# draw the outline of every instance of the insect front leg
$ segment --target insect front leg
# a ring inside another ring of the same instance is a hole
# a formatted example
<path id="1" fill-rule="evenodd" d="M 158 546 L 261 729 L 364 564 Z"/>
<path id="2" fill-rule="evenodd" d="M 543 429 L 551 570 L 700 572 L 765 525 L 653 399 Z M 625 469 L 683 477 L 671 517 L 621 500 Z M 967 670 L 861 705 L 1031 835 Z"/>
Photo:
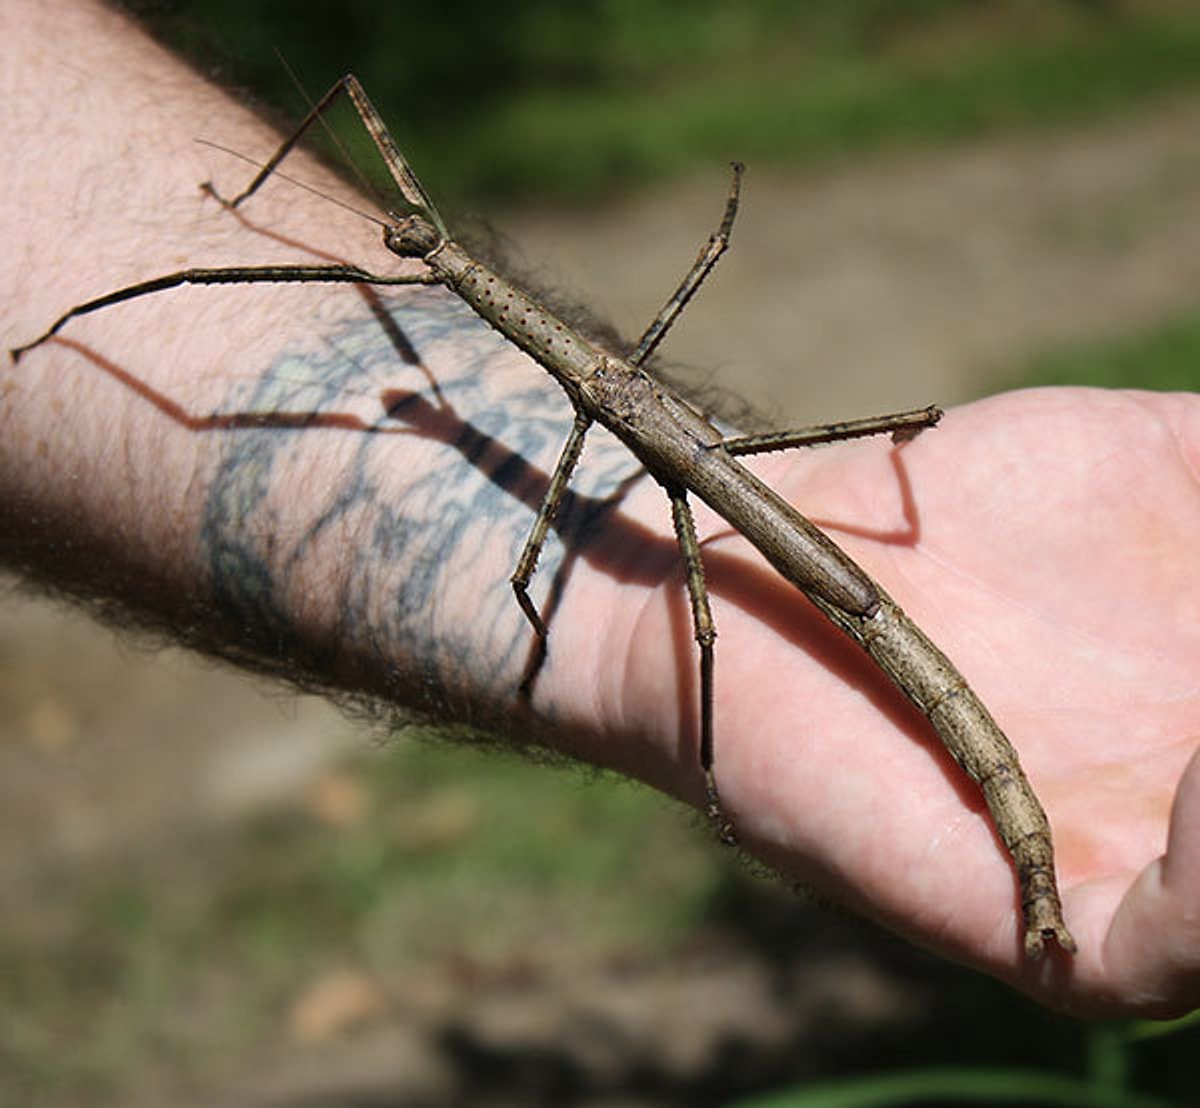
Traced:
<path id="1" fill-rule="evenodd" d="M 428 217 L 443 238 L 449 238 L 445 225 L 425 190 L 415 175 L 359 81 L 351 74 L 346 74 L 336 82 L 312 108 L 297 128 L 278 148 L 247 187 L 231 199 L 224 199 L 210 182 L 205 182 L 201 187 L 226 207 L 236 209 L 259 189 L 312 126 L 324 117 L 336 100 L 344 96 L 348 97 L 406 202 L 416 211 Z"/>
<path id="2" fill-rule="evenodd" d="M 210 285 L 256 283 L 345 283 L 395 286 L 438 283 L 430 274 L 406 275 L 380 275 L 371 273 L 356 266 L 343 264 L 311 265 L 296 264 L 245 267 L 197 268 L 180 271 L 125 287 L 74 306 L 54 321 L 46 331 L 32 341 L 11 349 L 10 354 L 15 365 L 24 355 L 52 338 L 72 319 L 108 308 L 122 302 L 185 285 Z"/>
<path id="3" fill-rule="evenodd" d="M 705 775 L 706 795 L 706 814 L 722 842 L 735 846 L 737 840 L 733 825 L 725 813 L 720 800 L 713 768 L 714 754 L 713 729 L 713 699 L 715 624 L 711 613 L 699 543 L 691 510 L 684 489 L 667 486 L 666 491 L 671 502 L 674 527 L 684 564 L 686 581 L 691 607 L 694 636 L 700 650 L 700 762 Z"/>

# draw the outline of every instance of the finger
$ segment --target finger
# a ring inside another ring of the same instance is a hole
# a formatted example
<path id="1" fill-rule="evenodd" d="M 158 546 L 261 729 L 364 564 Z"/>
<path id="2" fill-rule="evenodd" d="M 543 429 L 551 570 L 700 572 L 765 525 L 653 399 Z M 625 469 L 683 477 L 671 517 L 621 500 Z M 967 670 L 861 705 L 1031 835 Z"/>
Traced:
<path id="1" fill-rule="evenodd" d="M 1143 871 L 1120 903 L 1105 943 L 1104 956 L 1109 977 L 1126 1009 L 1157 1017 L 1178 1016 L 1200 1006 L 1200 750 L 1196 751 L 1184 773 L 1173 804 L 1166 852 Z"/>

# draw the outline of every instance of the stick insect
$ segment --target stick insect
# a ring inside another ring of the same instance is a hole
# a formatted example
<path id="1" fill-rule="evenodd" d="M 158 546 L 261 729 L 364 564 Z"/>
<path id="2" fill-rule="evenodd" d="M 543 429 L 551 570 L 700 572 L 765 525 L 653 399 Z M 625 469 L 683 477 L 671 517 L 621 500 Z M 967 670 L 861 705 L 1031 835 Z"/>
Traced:
<path id="1" fill-rule="evenodd" d="M 452 236 L 355 76 L 346 75 L 331 88 L 238 196 L 225 201 L 209 183 L 204 188 L 229 209 L 236 209 L 262 186 L 309 128 L 340 98 L 348 96 L 404 198 L 406 211 L 388 214 L 382 242 L 394 256 L 424 261 L 426 269 L 418 275 L 379 275 L 352 265 L 332 264 L 190 269 L 131 285 L 71 308 L 34 341 L 12 350 L 13 362 L 57 333 L 71 319 L 134 298 L 181 285 L 264 282 L 344 282 L 376 285 L 443 284 L 510 341 L 531 356 L 560 385 L 574 409 L 575 419 L 510 580 L 515 598 L 543 648 L 549 631 L 528 590 L 540 554 L 593 422 L 611 430 L 667 493 L 683 563 L 700 666 L 700 763 L 704 777 L 707 814 L 723 841 L 735 842 L 735 831 L 721 804 L 714 767 L 713 705 L 715 629 L 689 496 L 699 497 L 751 542 L 783 577 L 800 589 L 829 620 L 859 645 L 927 718 L 953 757 L 981 789 L 997 830 L 1012 859 L 1020 887 L 1026 956 L 1036 960 L 1051 940 L 1070 953 L 1076 945 L 1063 920 L 1048 822 L 1010 743 L 962 675 L 886 593 L 826 535 L 737 461 L 737 457 L 886 432 L 900 442 L 935 424 L 942 414 L 936 407 L 790 432 L 728 438 L 669 387 L 651 378 L 643 367 L 728 245 L 739 197 L 742 166 L 736 164 L 723 218 L 680 285 L 628 355 L 622 359 L 602 350 L 469 254 Z"/>

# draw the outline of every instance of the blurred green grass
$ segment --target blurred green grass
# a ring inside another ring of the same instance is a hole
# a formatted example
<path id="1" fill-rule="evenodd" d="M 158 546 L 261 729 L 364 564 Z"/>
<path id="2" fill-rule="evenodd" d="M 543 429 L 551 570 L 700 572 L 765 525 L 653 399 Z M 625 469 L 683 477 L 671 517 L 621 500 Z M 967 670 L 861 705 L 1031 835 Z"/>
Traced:
<path id="1" fill-rule="evenodd" d="M 1162 320 L 1147 328 L 1098 341 L 1073 344 L 1040 351 L 1022 365 L 1013 367 L 1002 383 L 1005 388 L 1047 385 L 1080 385 L 1113 388 L 1134 388 L 1164 391 L 1200 391 L 1200 312 L 1188 312 L 1178 316 Z"/>
<path id="2" fill-rule="evenodd" d="M 455 203 L 555 201 L 579 203 L 705 164 L 735 159 L 812 164 L 885 146 L 938 143 L 1004 128 L 1044 127 L 1137 108 L 1149 100 L 1200 85 L 1200 10 L 1169 0 L 1056 0 L 791 0 L 697 0 L 684 6 L 664 0 L 590 0 L 570 5 L 537 0 L 502 7 L 476 0 L 420 8 L 347 0 L 338 5 L 298 5 L 281 1 L 207 0 L 184 6 L 143 0 L 136 4 L 161 36 L 234 85 L 246 86 L 284 122 L 298 120 L 306 107 L 279 58 L 283 57 L 315 97 L 349 67 L 360 77 L 415 166 L 437 196 Z"/>

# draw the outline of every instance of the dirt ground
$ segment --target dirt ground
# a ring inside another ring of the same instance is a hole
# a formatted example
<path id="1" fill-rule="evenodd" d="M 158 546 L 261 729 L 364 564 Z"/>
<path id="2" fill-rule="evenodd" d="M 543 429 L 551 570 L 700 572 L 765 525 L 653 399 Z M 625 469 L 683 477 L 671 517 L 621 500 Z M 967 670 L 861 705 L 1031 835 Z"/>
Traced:
<path id="1" fill-rule="evenodd" d="M 668 344 L 667 356 L 698 380 L 725 382 L 782 422 L 808 422 L 922 405 L 961 403 L 1001 386 L 1015 365 L 1049 345 L 1120 334 L 1197 306 L 1200 287 L 1200 100 L 1190 99 L 1062 135 L 1009 138 L 928 154 L 911 153 L 814 172 L 749 169 L 734 247 Z M 144 836 L 167 836 L 199 824 L 235 819 L 301 791 L 362 740 L 325 705 L 280 694 L 173 650 L 142 649 L 57 606 L 5 590 L 0 609 L 0 882 L 11 891 L 47 860 L 87 861 Z M 609 1073 L 622 1046 L 652 1043 L 663 1065 L 687 1073 L 697 1051 L 753 1034 L 785 1047 L 834 1000 L 876 1020 L 906 1004 L 887 975 L 856 968 L 858 989 L 835 988 L 812 970 L 812 1011 L 787 1023 L 759 965 L 701 958 L 685 967 L 667 966 L 620 983 L 594 978 L 554 984 L 523 1008 L 501 987 L 443 980 L 424 985 L 405 1030 L 381 1026 L 320 1056 L 275 1058 L 212 1104 L 473 1104 L 461 1074 L 477 1066 L 532 1066 L 566 1041 L 577 1073 Z M 590 214 L 489 213 L 534 272 L 569 289 L 628 334 L 636 334 L 678 279 L 719 216 L 727 181 L 716 170 Z M 595 1105 L 654 1104 L 617 1083 Z M 473 996 L 469 1026 L 444 1021 L 465 990 Z M 726 1021 L 714 1027 L 704 997 L 719 991 Z M 600 1017 L 617 1037 L 599 1046 L 586 1029 Z M 504 1033 L 488 1031 L 499 1005 L 507 1013 Z M 501 1057 L 506 1034 L 522 1051 Z M 443 1049 L 429 1048 L 434 1026 Z"/>

